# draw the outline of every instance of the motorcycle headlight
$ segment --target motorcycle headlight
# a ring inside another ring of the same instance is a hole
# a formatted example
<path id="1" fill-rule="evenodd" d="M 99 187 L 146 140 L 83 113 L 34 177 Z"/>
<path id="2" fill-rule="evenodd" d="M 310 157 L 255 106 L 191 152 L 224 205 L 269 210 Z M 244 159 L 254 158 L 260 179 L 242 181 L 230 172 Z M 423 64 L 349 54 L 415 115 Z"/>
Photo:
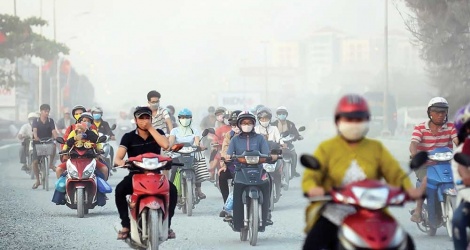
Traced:
<path id="1" fill-rule="evenodd" d="M 453 156 L 452 152 L 444 152 L 440 153 L 436 153 L 431 155 L 429 155 L 429 159 L 433 160 L 434 161 L 448 161 L 452 159 L 453 157 Z"/>
<path id="2" fill-rule="evenodd" d="M 389 192 L 388 188 L 384 187 L 378 188 L 371 188 L 353 187 L 352 190 L 353 194 L 358 198 L 359 204 L 362 207 L 374 210 L 383 208 L 386 206 L 389 193 Z"/>
<path id="3" fill-rule="evenodd" d="M 69 175 L 73 178 L 78 178 L 78 171 L 71 161 L 69 160 L 68 160 L 66 165 L 67 167 L 67 171 Z"/>
<path id="4" fill-rule="evenodd" d="M 96 160 L 94 159 L 86 166 L 82 175 L 82 179 L 86 179 L 90 178 L 90 177 L 94 172 L 96 165 Z"/>
<path id="5" fill-rule="evenodd" d="M 259 162 L 259 156 L 245 156 L 245 160 L 247 164 L 258 164 Z"/>
<path id="6" fill-rule="evenodd" d="M 272 173 L 270 172 L 274 172 L 276 167 L 275 164 L 263 164 L 263 167 L 266 171 Z"/>
<path id="7" fill-rule="evenodd" d="M 191 153 L 195 151 L 195 149 L 191 147 L 184 147 L 182 148 L 177 152 L 188 154 L 189 153 Z"/>

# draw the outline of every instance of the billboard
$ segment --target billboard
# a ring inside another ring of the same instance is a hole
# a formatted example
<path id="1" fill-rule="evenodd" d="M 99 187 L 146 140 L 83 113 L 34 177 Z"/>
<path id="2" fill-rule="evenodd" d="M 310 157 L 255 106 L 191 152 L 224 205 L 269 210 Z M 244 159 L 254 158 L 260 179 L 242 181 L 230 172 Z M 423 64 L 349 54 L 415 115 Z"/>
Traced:
<path id="1" fill-rule="evenodd" d="M 254 93 L 234 92 L 226 92 L 222 93 L 219 93 L 218 98 L 218 102 L 219 106 L 223 106 L 229 110 L 248 110 L 257 105 L 261 103 L 261 98 L 259 93 Z"/>

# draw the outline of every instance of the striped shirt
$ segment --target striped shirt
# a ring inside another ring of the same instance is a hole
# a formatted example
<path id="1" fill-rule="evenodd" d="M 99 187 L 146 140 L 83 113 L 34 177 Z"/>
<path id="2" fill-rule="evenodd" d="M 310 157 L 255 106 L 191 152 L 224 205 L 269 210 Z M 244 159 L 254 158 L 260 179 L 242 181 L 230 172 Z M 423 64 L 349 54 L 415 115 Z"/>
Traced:
<path id="1" fill-rule="evenodd" d="M 166 133 L 167 133 L 167 126 L 166 119 L 171 117 L 169 115 L 169 114 L 167 110 L 160 107 L 159 107 L 156 115 L 154 117 L 152 114 L 152 126 L 156 129 L 160 129 Z"/>
<path id="2" fill-rule="evenodd" d="M 439 147 L 446 147 L 453 148 L 453 139 L 457 137 L 457 132 L 452 122 L 448 122 L 439 128 L 436 134 L 432 133 L 429 127 L 429 121 L 423 122 L 415 126 L 412 135 L 411 142 L 418 142 L 417 149 L 419 151 L 423 151 L 428 152 L 433 150 Z"/>

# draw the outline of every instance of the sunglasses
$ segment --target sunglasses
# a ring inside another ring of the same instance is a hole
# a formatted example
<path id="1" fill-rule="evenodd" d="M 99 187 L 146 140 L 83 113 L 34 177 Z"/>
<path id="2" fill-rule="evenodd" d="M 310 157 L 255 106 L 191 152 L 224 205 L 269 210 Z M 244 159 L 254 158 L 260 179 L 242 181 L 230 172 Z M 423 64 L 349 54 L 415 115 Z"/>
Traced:
<path id="1" fill-rule="evenodd" d="M 178 116 L 179 119 L 191 119 L 192 117 L 193 116 L 181 115 L 183 116 Z"/>

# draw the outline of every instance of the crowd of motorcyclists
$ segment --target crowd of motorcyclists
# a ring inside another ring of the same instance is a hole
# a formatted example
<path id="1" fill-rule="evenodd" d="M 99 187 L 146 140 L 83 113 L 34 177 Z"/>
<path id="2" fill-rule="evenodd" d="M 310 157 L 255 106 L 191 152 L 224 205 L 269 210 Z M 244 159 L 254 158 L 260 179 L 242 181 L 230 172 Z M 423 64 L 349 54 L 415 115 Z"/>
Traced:
<path id="1" fill-rule="evenodd" d="M 193 112 L 187 108 L 176 110 L 171 104 L 164 108 L 160 104 L 161 94 L 153 89 L 147 96 L 148 106 L 135 108 L 133 114 L 134 129 L 130 128 L 121 135 L 113 161 L 107 161 L 103 155 L 103 141 L 98 138 L 106 135 L 108 140 L 115 140 L 114 127 L 104 120 L 104 110 L 99 107 L 86 108 L 80 105 L 64 110 L 64 116 L 56 123 L 49 117 L 50 105 L 42 104 L 39 111 L 28 114 L 28 122 L 19 130 L 18 137 L 22 142 L 20 155 L 21 171 L 32 172 L 37 177 L 32 189 L 36 189 L 42 184 L 40 180 L 35 145 L 40 139 L 62 137 L 64 142 L 60 149 L 60 163 L 57 167 L 53 166 L 55 153 L 50 156 L 50 166 L 59 178 L 67 174 L 67 161 L 73 148 L 93 148 L 96 152 L 96 174 L 104 180 L 108 179 L 111 168 L 127 166 L 126 158 L 152 153 L 171 155 L 174 146 L 179 144 L 192 145 L 205 153 L 199 157 L 207 159 L 207 169 L 210 179 L 220 190 L 223 201 L 219 216 L 229 223 L 234 231 L 243 232 L 247 213 L 244 195 L 250 186 L 241 180 L 242 170 L 257 165 L 239 159 L 247 152 L 258 152 L 257 159 L 266 157 L 266 162 L 261 164 L 258 189 L 261 195 L 259 231 L 264 231 L 266 226 L 274 224 L 272 205 L 280 200 L 282 187 L 286 185 L 285 172 L 276 170 L 266 175 L 265 164 L 277 164 L 281 167 L 284 156 L 292 159 L 288 179 L 301 176 L 297 168 L 298 157 L 294 147 L 283 140 L 289 134 L 294 141 L 304 139 L 294 122 L 288 119 L 289 111 L 284 105 L 273 109 L 260 105 L 251 110 L 228 110 L 223 107 L 209 107 L 207 116 L 203 118 L 198 129 L 193 122 Z M 319 169 L 305 169 L 301 182 L 304 195 L 313 201 L 306 209 L 306 238 L 302 249 L 335 249 L 346 240 L 338 238 L 344 220 L 358 211 L 357 206 L 312 200 L 327 195 L 333 190 L 365 180 L 379 180 L 383 178 L 389 185 L 403 188 L 408 198 L 417 201 L 417 207 L 411 211 L 411 221 L 419 226 L 429 227 L 425 212 L 425 196 L 429 197 L 434 181 L 427 173 L 440 162 L 452 160 L 429 157 L 415 172 L 418 180 L 415 187 L 389 151 L 377 140 L 367 138 L 371 115 L 366 99 L 360 95 L 350 94 L 342 97 L 337 104 L 333 117 L 337 132 L 336 136 L 320 143 L 313 154 Z M 420 152 L 430 153 L 437 149 L 458 147 L 454 151 L 470 155 L 470 104 L 460 108 L 452 121 L 448 117 L 449 103 L 443 97 L 435 97 L 429 101 L 427 110 L 428 120 L 416 125 L 412 134 L 409 150 L 411 159 L 417 158 Z M 463 195 L 452 208 L 453 217 L 444 218 L 452 223 L 452 235 L 455 249 L 468 249 L 467 229 L 470 223 L 470 197 Z M 118 239 L 127 239 L 130 235 L 130 225 L 126 195 L 133 195 L 132 179 L 135 172 L 131 171 L 115 188 L 115 202 L 119 212 L 122 228 L 118 233 Z M 176 238 L 176 234 L 170 226 L 177 205 L 182 198 L 179 184 L 173 183 L 180 167 L 174 166 L 163 172 L 169 176 L 169 204 L 168 239 Z M 444 192 L 456 192 L 470 185 L 470 172 L 465 165 L 452 162 L 455 188 Z M 206 195 L 202 191 L 200 182 L 196 182 L 194 192 L 198 199 L 205 199 Z M 406 249 L 414 249 L 414 244 L 410 235 L 406 235 Z M 226 203 L 229 198 L 233 200 L 233 213 L 227 212 Z M 174 163 L 184 163 L 183 159 L 173 158 Z M 63 204 L 63 197 L 53 202 Z M 427 198 L 428 208 L 434 199 Z M 274 200 L 268 199 L 273 194 Z"/>

